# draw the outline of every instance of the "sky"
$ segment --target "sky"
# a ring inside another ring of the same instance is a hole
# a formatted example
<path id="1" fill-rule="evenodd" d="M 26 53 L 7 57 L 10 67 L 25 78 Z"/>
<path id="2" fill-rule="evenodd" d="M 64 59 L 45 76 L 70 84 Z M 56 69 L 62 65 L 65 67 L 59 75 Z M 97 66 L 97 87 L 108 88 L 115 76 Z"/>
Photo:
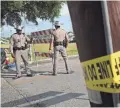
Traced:
<path id="1" fill-rule="evenodd" d="M 26 22 L 23 18 L 22 25 L 23 26 L 24 26 L 23 32 L 30 35 L 32 31 L 33 32 L 43 30 L 52 28 L 52 24 L 48 21 L 42 21 L 41 19 L 37 19 L 38 23 L 37 27 L 35 24 L 34 24 L 30 22 Z M 69 11 L 67 5 L 66 3 L 65 6 L 64 4 L 61 10 L 61 14 L 60 12 L 61 16 L 60 17 L 55 19 L 55 21 L 60 21 L 62 24 L 62 28 L 66 30 L 67 31 L 73 31 L 72 28 L 71 19 L 70 18 Z M 3 27 L 1 31 L 1 36 L 4 37 L 10 37 L 14 32 L 15 34 L 15 29 L 13 27 L 7 25 L 3 26 Z"/>

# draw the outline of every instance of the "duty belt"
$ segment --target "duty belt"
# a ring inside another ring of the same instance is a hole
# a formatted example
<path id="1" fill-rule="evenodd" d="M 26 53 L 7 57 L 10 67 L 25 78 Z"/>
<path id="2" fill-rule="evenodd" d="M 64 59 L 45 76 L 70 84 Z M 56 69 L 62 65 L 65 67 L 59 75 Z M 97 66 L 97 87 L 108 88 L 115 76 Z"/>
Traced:
<path id="1" fill-rule="evenodd" d="M 54 46 L 63 45 L 63 42 L 54 42 Z"/>
<path id="2" fill-rule="evenodd" d="M 21 46 L 23 47 L 13 47 L 13 50 L 24 50 L 28 48 Z"/>

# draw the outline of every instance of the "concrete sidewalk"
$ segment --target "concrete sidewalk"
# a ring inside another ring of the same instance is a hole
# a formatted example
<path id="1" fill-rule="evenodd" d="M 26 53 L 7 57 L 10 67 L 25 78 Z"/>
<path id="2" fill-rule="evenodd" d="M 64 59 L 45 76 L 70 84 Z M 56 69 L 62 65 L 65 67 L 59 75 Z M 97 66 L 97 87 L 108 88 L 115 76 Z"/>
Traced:
<path id="1" fill-rule="evenodd" d="M 10 71 L 2 72 L 2 77 L 1 96 L 1 106 L 4 107 L 17 107 L 15 106 L 24 107 L 89 107 L 89 101 L 86 89 L 82 71 L 81 69 L 80 62 L 78 58 L 74 58 L 69 60 L 69 64 L 74 72 L 70 74 L 65 74 L 65 70 L 64 68 L 63 61 L 61 61 L 60 60 L 58 70 L 59 68 L 58 75 L 56 76 L 52 76 L 52 63 L 47 63 L 41 64 L 40 63 L 38 67 L 35 66 L 31 67 L 32 70 L 35 74 L 35 76 L 30 78 L 29 76 L 29 78 L 25 76 L 19 79 L 14 80 L 12 79 L 15 75 L 15 73 L 14 71 Z"/>
<path id="2" fill-rule="evenodd" d="M 21 94 L 19 90 L 18 90 L 3 78 L 1 78 L 1 104 L 4 103 L 6 103 L 5 107 L 6 105 L 6 107 L 13 106 L 17 106 L 15 105 L 22 103 L 20 102 L 27 103 L 27 101 L 23 95 Z M 14 100 L 18 100 L 18 101 L 14 103 Z M 1 105 L 2 108 L 4 105 Z M 22 101 L 19 100 L 22 99 Z"/>

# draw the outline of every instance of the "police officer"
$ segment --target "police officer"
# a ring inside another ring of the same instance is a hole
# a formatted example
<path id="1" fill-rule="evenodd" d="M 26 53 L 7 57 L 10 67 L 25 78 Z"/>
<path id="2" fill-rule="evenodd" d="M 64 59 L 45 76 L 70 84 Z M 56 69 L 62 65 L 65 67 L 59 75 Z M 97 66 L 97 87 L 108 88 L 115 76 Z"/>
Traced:
<path id="1" fill-rule="evenodd" d="M 28 53 L 26 45 L 26 43 L 32 41 L 32 37 L 30 40 L 27 36 L 26 37 L 24 33 L 22 33 L 22 31 L 23 27 L 19 26 L 20 27 L 14 28 L 16 29 L 16 33 L 12 35 L 10 41 L 10 45 L 11 53 L 12 57 L 15 57 L 16 64 L 16 68 L 17 72 L 16 78 L 20 78 L 22 75 L 20 70 L 21 58 L 23 60 L 25 67 L 25 68 L 27 75 L 28 76 L 32 77 L 32 74 L 29 67 L 28 58 Z"/>
<path id="2" fill-rule="evenodd" d="M 66 49 L 68 45 L 68 36 L 65 30 L 61 29 L 60 27 L 61 25 L 59 21 L 56 21 L 55 24 L 55 30 L 51 33 L 52 35 L 52 39 L 50 43 L 50 48 L 49 46 L 50 53 L 52 50 L 52 46 L 54 46 L 54 58 L 53 71 L 53 75 L 57 75 L 57 72 L 58 58 L 60 52 L 64 60 L 67 74 L 69 74 L 68 60 L 67 57 Z"/>

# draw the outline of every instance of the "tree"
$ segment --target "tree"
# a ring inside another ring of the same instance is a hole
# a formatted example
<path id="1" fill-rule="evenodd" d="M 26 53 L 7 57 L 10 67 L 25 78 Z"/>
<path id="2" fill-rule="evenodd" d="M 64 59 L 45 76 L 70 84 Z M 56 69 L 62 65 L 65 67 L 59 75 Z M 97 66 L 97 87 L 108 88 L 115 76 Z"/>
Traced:
<path id="1" fill-rule="evenodd" d="M 36 24 L 37 25 L 38 23 L 36 19 L 39 18 L 43 20 L 50 20 L 52 23 L 54 20 L 54 18 L 59 16 L 60 14 L 60 10 L 62 7 L 62 5 L 66 2 L 64 1 L 1 1 L 1 25 L 3 25 L 7 24 L 11 26 L 16 26 L 21 25 L 22 20 L 21 17 L 24 16 L 26 20 L 30 21 Z"/>

